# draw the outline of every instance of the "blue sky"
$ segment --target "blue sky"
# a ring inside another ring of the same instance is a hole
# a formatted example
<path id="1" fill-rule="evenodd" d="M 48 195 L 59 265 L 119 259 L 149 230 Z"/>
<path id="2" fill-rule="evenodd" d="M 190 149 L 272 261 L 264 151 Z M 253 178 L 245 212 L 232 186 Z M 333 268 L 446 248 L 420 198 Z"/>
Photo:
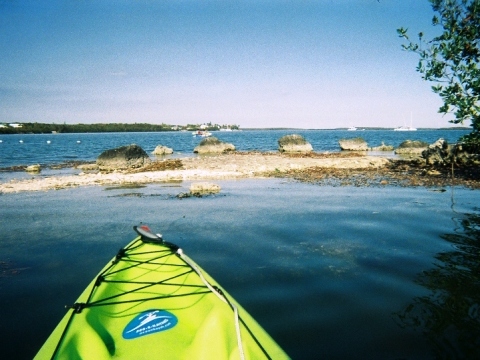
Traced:
<path id="1" fill-rule="evenodd" d="M 401 49 L 402 40 L 396 34 L 397 27 L 408 27 L 413 34 L 434 31 L 431 22 L 433 12 L 428 0 L 278 0 L 214 1 L 194 0 L 104 0 L 30 1 L 0 0 L 0 122 L 94 123 L 99 122 L 138 122 L 174 124 L 201 123 L 237 124 L 244 128 L 256 127 L 332 128 L 354 126 L 376 126 L 393 127 L 412 124 L 417 127 L 447 127 L 449 118 L 437 113 L 441 100 L 415 70 L 419 58 Z"/>

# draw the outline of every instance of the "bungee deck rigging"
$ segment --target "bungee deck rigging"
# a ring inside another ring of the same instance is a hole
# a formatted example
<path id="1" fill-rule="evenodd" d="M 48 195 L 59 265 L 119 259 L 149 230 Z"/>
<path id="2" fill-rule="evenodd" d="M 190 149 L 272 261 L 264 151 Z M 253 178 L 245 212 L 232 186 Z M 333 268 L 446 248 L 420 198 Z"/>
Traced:
<path id="1" fill-rule="evenodd" d="M 225 292 L 213 283 L 213 279 L 205 272 L 176 245 L 163 240 L 161 235 L 152 233 L 146 226 L 133 227 L 139 236 L 117 253 L 85 290 L 76 302 L 70 306 L 68 312 L 37 355 L 36 359 L 68 359 L 155 358 L 179 359 L 183 358 L 248 359 L 283 359 L 288 357 L 283 351 L 248 313 L 244 310 Z"/>
<path id="2" fill-rule="evenodd" d="M 103 306 L 134 302 L 139 302 L 151 300 L 160 299 L 167 297 L 174 297 L 183 296 L 204 294 L 210 291 L 190 292 L 179 294 L 171 294 L 163 296 L 144 297 L 126 300 L 119 300 L 128 296 L 129 294 L 142 291 L 154 286 L 181 286 L 191 288 L 208 288 L 204 285 L 197 285 L 185 284 L 170 282 L 195 271 L 186 264 L 171 264 L 164 262 L 156 262 L 163 258 L 174 255 L 172 246 L 165 250 L 154 250 L 146 252 L 135 253 L 136 248 L 141 247 L 141 240 L 138 239 L 126 247 L 121 249 L 112 262 L 110 266 L 99 275 L 97 277 L 95 284 L 91 291 L 86 303 L 76 303 L 71 306 L 77 314 L 85 308 L 96 306 Z M 180 273 L 173 276 L 156 282 L 127 280 L 109 280 L 109 276 L 116 275 L 120 272 L 125 272 L 142 265 L 151 265 L 179 267 L 186 268 L 185 272 Z M 130 290 L 126 291 L 104 298 L 95 301 L 91 301 L 94 290 L 103 283 L 138 285 Z M 156 257 L 143 261 L 134 260 L 129 258 L 130 256 L 149 255 L 153 255 L 158 254 Z M 115 266 L 121 261 L 133 264 L 117 270 Z M 119 299 L 118 301 L 111 301 L 115 299 Z"/>

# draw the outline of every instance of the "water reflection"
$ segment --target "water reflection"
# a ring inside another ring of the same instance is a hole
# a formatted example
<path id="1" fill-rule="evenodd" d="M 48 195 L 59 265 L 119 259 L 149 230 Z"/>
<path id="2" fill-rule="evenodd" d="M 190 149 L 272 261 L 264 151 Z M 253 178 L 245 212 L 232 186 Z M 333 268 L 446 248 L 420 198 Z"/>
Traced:
<path id="1" fill-rule="evenodd" d="M 480 214 L 475 213 L 464 215 L 459 221 L 459 226 L 454 233 L 446 234 L 441 237 L 453 245 L 452 250 L 440 253 L 435 257 L 438 261 L 431 270 L 425 271 L 418 275 L 416 282 L 431 292 L 427 295 L 414 298 L 411 304 L 393 316 L 401 326 L 422 332 L 431 344 L 436 358 L 480 358 Z"/>

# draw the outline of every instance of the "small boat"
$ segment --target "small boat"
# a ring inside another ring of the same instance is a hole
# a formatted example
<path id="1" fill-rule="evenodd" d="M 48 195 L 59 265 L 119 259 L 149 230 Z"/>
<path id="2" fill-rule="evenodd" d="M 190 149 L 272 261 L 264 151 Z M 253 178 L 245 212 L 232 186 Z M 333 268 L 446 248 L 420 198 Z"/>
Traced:
<path id="1" fill-rule="evenodd" d="M 216 359 L 288 359 L 289 357 L 255 320 L 224 290 L 176 245 L 165 241 L 160 234 L 155 234 L 145 225 L 133 227 L 139 236 L 119 251 L 92 281 L 68 311 L 36 355 L 35 359 Z"/>
<path id="2" fill-rule="evenodd" d="M 203 130 L 199 130 L 192 133 L 193 136 L 204 137 L 208 137 L 212 135 L 210 132 Z"/>
<path id="3" fill-rule="evenodd" d="M 350 127 L 346 130 L 349 131 L 356 131 L 357 129 L 357 128 L 353 126 L 351 127 Z"/>

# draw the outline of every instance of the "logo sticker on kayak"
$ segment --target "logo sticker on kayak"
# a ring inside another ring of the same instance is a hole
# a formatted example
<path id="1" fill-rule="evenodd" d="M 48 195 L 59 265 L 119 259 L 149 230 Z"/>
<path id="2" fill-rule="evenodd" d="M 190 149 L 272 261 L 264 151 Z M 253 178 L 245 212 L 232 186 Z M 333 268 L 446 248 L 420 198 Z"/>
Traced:
<path id="1" fill-rule="evenodd" d="M 178 320 L 174 314 L 164 310 L 150 310 L 139 314 L 129 322 L 127 326 L 124 329 L 122 334 L 124 339 L 133 339 L 158 332 L 169 330 L 177 324 Z"/>

